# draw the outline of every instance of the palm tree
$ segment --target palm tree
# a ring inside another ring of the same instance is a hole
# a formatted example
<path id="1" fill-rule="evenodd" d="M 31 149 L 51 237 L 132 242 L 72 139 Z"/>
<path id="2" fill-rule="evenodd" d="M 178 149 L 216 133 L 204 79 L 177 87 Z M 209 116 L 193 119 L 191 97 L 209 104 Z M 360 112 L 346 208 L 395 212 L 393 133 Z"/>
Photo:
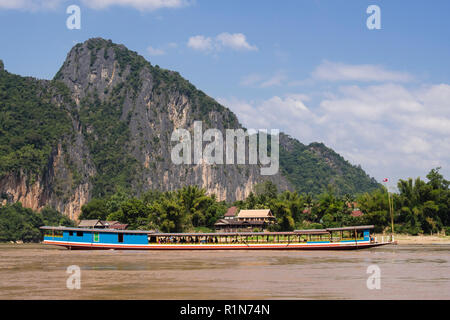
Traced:
<path id="1" fill-rule="evenodd" d="M 307 194 L 305 198 L 305 208 L 311 209 L 312 208 L 314 204 L 313 199 L 311 195 L 312 194 Z"/>
<path id="2" fill-rule="evenodd" d="M 189 218 L 194 226 L 198 226 L 202 224 L 206 223 L 205 218 L 205 212 L 209 204 L 214 200 L 210 197 L 206 195 L 206 189 L 201 189 L 197 186 L 187 186 L 180 189 L 178 193 L 184 208 Z"/>

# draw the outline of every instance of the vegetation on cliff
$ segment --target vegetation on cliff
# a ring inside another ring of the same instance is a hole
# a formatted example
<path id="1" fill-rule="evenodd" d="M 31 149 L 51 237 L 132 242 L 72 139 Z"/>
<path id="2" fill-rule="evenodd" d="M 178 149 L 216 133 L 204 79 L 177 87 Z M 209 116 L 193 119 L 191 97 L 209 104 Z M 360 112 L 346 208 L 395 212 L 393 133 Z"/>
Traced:
<path id="1" fill-rule="evenodd" d="M 295 139 L 289 138 L 289 146 L 280 148 L 280 169 L 282 173 L 299 193 L 309 193 L 316 195 L 326 191 L 329 185 L 333 187 L 335 193 L 342 196 L 346 194 L 350 194 L 355 195 L 362 192 L 370 192 L 380 188 L 380 184 L 375 179 L 368 176 L 360 166 L 356 166 L 351 164 L 338 154 L 331 149 L 326 147 L 323 143 L 312 143 L 309 145 L 304 145 Z"/>
<path id="2" fill-rule="evenodd" d="M 118 94 L 114 93 L 112 99 L 104 102 L 100 100 L 97 94 L 88 95 L 81 101 L 79 115 L 82 122 L 85 126 L 83 133 L 87 143 L 92 159 L 97 170 L 97 174 L 92 178 L 93 188 L 93 197 L 104 197 L 115 193 L 120 188 L 125 188 L 132 191 L 132 181 L 134 180 L 138 164 L 136 159 L 130 155 L 129 146 L 130 135 L 128 125 L 128 120 L 121 120 L 123 100 Z"/>
<path id="3" fill-rule="evenodd" d="M 20 241 L 25 242 L 37 242 L 42 240 L 42 233 L 39 227 L 46 225 L 53 226 L 57 226 L 61 225 L 66 226 L 74 226 L 75 223 L 55 210 L 50 208 L 45 208 L 40 212 L 36 212 L 29 208 L 25 208 L 19 203 L 14 203 L 16 204 L 1 206 L 0 209 L 0 242 L 5 242 L 12 241 L 16 242 Z"/>
<path id="4" fill-rule="evenodd" d="M 52 82 L 44 83 L 32 78 L 27 78 L 11 74 L 4 70 L 0 70 L 0 178 L 6 174 L 23 172 L 32 180 L 45 173 L 51 153 L 63 135 L 69 133 L 71 128 L 67 110 L 59 103 L 55 103 L 55 99 L 62 97 L 62 101 L 69 98 L 67 88 L 60 84 Z"/>

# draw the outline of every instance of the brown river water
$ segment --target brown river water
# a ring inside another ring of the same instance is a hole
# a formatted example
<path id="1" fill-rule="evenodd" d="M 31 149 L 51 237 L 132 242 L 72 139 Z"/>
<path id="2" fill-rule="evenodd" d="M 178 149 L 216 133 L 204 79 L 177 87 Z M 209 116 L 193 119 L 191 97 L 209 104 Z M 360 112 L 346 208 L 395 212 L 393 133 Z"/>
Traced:
<path id="1" fill-rule="evenodd" d="M 66 249 L 38 244 L 0 244 L 0 299 L 450 299 L 450 245 L 392 245 L 357 251 L 147 251 L 71 251 Z M 66 283 L 70 275 L 66 271 L 72 264 L 81 268 L 80 289 L 68 289 Z M 367 282 L 372 273 L 366 273 L 370 265 L 376 265 L 380 273 L 379 289 L 368 289 Z"/>

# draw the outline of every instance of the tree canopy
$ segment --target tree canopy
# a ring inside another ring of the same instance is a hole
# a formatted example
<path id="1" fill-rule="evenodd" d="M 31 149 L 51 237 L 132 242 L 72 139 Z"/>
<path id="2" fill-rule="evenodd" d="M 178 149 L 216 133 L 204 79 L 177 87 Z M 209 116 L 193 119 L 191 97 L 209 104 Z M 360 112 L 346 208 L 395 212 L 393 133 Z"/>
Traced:
<path id="1" fill-rule="evenodd" d="M 240 209 L 271 209 L 277 220 L 277 224 L 269 227 L 273 231 L 287 231 L 297 229 L 307 229 L 348 226 L 365 224 L 374 225 L 376 232 L 390 231 L 391 221 L 387 189 L 381 188 L 356 196 L 349 194 L 340 195 L 333 185 L 329 185 L 324 192 L 315 197 L 311 194 L 287 191 L 278 192 L 276 185 L 270 181 L 255 185 L 248 198 L 232 203 Z M 187 186 L 179 190 L 171 192 L 149 191 L 138 198 L 128 198 L 122 194 L 116 194 L 107 199 L 94 199 L 83 207 L 83 218 L 107 218 L 129 224 L 131 228 L 145 229 L 152 228 L 167 232 L 181 232 L 205 228 L 210 231 L 217 220 L 221 218 L 231 204 L 217 201 L 214 195 L 206 195 L 206 191 L 196 186 Z M 428 183 L 419 178 L 398 181 L 398 193 L 391 194 L 394 210 L 394 231 L 416 235 L 420 233 L 429 234 L 443 231 L 450 232 L 450 184 L 436 168 L 427 175 Z M 357 211 L 362 211 L 362 215 L 351 215 Z"/>
<path id="2" fill-rule="evenodd" d="M 74 222 L 67 217 L 62 215 L 54 209 L 46 207 L 39 212 L 36 212 L 28 208 L 24 208 L 20 202 L 17 203 L 0 207 L 0 242 L 12 241 L 35 242 L 42 240 L 42 231 L 38 228 L 45 225 L 52 226 L 58 226 L 62 225 L 67 226 L 74 226 Z"/>
<path id="3" fill-rule="evenodd" d="M 309 194 L 288 191 L 278 192 L 276 185 L 269 180 L 254 187 L 254 191 L 244 200 L 237 201 L 232 204 L 217 200 L 215 195 L 208 195 L 205 190 L 196 186 L 187 186 L 175 191 L 162 192 L 157 190 L 151 190 L 138 197 L 130 196 L 123 191 L 119 191 L 108 197 L 93 199 L 82 207 L 81 219 L 116 220 L 129 225 L 129 229 L 156 230 L 172 232 L 213 231 L 215 222 L 222 218 L 229 206 L 234 205 L 241 209 L 271 209 L 278 223 L 269 227 L 269 231 L 288 231 L 296 229 L 311 229 L 373 224 L 376 232 L 389 232 L 391 227 L 388 193 L 385 187 L 355 197 L 351 194 L 339 195 L 333 186 L 329 185 L 326 191 L 315 197 Z M 393 201 L 395 232 L 407 233 L 412 235 L 442 232 L 450 233 L 450 182 L 439 172 L 441 168 L 431 169 L 427 177 L 427 182 L 419 178 L 398 181 L 398 192 L 391 195 Z M 0 241 L 39 241 L 41 234 L 38 228 L 43 225 L 72 225 L 71 220 L 50 208 L 45 208 L 39 213 L 23 207 L 20 203 L 0 206 Z M 362 211 L 363 215 L 351 215 L 356 211 Z"/>

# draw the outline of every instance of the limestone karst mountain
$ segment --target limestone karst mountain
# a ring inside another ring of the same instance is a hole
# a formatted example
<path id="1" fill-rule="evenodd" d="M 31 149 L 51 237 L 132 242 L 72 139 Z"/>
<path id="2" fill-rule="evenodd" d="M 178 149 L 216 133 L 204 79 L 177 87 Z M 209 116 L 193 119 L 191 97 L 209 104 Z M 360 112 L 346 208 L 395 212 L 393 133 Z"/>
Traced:
<path id="1" fill-rule="evenodd" d="M 188 165 L 174 165 L 170 159 L 172 131 L 178 128 L 193 130 L 194 121 L 202 121 L 204 128 L 232 129 L 242 127 L 237 118 L 230 110 L 209 97 L 175 72 L 152 65 L 136 53 L 107 39 L 95 38 L 74 46 L 53 80 L 37 80 L 8 73 L 0 60 L 0 194 L 4 201 L 11 202 L 20 201 L 25 206 L 37 209 L 49 205 L 73 219 L 78 217 L 82 205 L 94 197 L 108 196 L 122 189 L 137 195 L 148 189 L 172 190 L 188 185 L 199 185 L 220 199 L 232 201 L 246 197 L 256 183 L 270 179 L 282 190 L 287 189 L 318 194 L 331 183 L 339 193 L 353 193 L 367 191 L 379 187 L 378 183 L 367 175 L 360 167 L 353 166 L 332 150 L 317 142 L 307 146 L 284 134 L 280 135 L 280 169 L 278 174 L 271 176 L 261 176 L 259 165 L 210 165 L 206 164 Z"/>

